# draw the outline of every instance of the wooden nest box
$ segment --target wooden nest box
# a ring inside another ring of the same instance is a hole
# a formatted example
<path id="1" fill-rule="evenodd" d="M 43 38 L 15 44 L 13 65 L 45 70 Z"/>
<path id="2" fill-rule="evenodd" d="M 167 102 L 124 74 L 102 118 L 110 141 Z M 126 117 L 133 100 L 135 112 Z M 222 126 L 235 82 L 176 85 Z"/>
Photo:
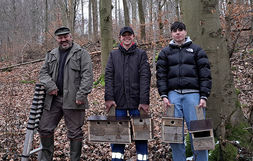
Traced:
<path id="1" fill-rule="evenodd" d="M 131 117 L 132 133 L 133 131 L 132 139 L 135 140 L 152 140 L 153 138 L 153 121 L 151 117 L 149 115 L 145 114 L 143 110 L 140 110 L 140 116 L 136 117 Z"/>
<path id="2" fill-rule="evenodd" d="M 215 148 L 215 145 L 213 131 L 212 124 L 210 119 L 204 120 L 203 111 L 203 109 L 198 107 L 194 108 L 196 109 L 198 120 L 191 121 L 190 124 L 190 129 L 189 131 L 192 135 L 192 139 L 194 150 L 211 150 Z"/>
<path id="3" fill-rule="evenodd" d="M 168 107 L 166 111 L 164 116 L 162 118 L 162 141 L 168 143 L 183 143 L 183 118 L 178 118 L 174 117 L 174 106 L 173 104 L 169 107 Z"/>
<path id="4" fill-rule="evenodd" d="M 131 139 L 130 122 L 130 118 L 128 117 L 115 117 L 115 108 L 111 108 L 110 112 L 114 111 L 114 114 L 109 114 L 109 116 L 91 116 L 87 119 L 88 121 L 88 137 L 89 141 L 94 142 L 106 142 L 118 144 L 126 144 L 131 143 Z"/>

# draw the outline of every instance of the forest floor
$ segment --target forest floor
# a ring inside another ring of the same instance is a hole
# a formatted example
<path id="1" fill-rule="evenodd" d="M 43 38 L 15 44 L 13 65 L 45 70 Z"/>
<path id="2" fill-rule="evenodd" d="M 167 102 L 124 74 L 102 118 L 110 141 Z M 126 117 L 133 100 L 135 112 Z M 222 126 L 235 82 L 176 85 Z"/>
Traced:
<path id="1" fill-rule="evenodd" d="M 28 118 L 34 90 L 34 86 L 37 81 L 38 75 L 42 62 L 17 67 L 9 71 L 0 72 L 0 152 L 0 160 L 20 160 L 19 156 L 22 152 Z M 250 53 L 235 53 L 231 59 L 231 67 L 234 77 L 235 84 L 245 117 L 249 118 L 249 112 L 253 105 L 253 89 L 253 51 Z M 149 142 L 149 160 L 171 160 L 171 151 L 168 143 L 161 143 L 161 128 L 160 130 L 162 111 L 162 103 L 156 88 L 152 86 L 150 94 L 150 111 L 154 120 L 154 139 Z M 110 145 L 107 143 L 92 143 L 88 141 L 88 129 L 86 121 L 83 129 L 85 138 L 83 144 L 81 160 L 94 161 L 110 160 L 111 154 Z M 66 136 L 66 128 L 62 119 L 59 125 L 55 132 L 55 147 L 54 160 L 69 160 L 69 142 Z M 104 87 L 100 86 L 96 86 L 93 90 L 89 97 L 90 108 L 86 112 L 86 118 L 92 115 L 105 115 L 104 108 Z M 135 146 L 133 143 L 126 145 L 125 156 L 125 160 L 136 160 Z M 94 68 L 94 80 L 98 79 L 101 73 L 100 60 L 100 56 L 98 55 L 92 57 Z M 34 146 L 38 148 L 39 140 L 38 133 L 34 138 Z M 0 62 L 0 67 L 4 67 L 6 64 Z M 35 160 L 36 156 L 34 155 L 30 160 Z M 152 56 L 151 52 L 147 53 L 151 58 Z"/>

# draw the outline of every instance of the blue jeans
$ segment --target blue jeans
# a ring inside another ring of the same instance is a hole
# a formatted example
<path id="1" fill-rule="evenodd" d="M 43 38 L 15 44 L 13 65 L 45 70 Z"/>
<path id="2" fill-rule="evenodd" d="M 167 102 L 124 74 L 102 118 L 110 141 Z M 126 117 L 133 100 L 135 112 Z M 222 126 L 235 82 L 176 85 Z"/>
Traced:
<path id="1" fill-rule="evenodd" d="M 195 120 L 197 120 L 197 116 L 196 113 L 195 108 L 199 103 L 200 97 L 199 93 L 193 93 L 181 94 L 174 91 L 169 91 L 168 96 L 170 103 L 175 105 L 175 117 L 183 117 L 186 122 L 188 130 L 189 130 L 190 121 Z M 185 143 L 179 144 L 171 143 L 173 144 L 170 144 L 172 151 L 173 161 L 186 161 L 185 150 Z M 193 152 L 194 160 L 197 161 L 208 161 L 208 152 L 207 150 L 203 150 L 195 151 L 192 146 L 191 147 Z M 192 145 L 192 137 L 190 134 L 190 140 Z M 184 124 L 183 127 L 184 129 Z"/>
<path id="2" fill-rule="evenodd" d="M 147 141 L 145 140 L 137 140 L 139 141 L 135 141 L 137 157 L 137 161 L 147 161 L 148 159 L 148 152 Z M 112 150 L 112 161 L 123 161 L 124 159 L 124 154 L 125 144 L 111 144 Z M 140 114 L 139 110 L 138 109 L 126 110 L 116 109 L 115 114 L 115 115 L 119 117 L 122 116 L 127 116 L 127 111 L 129 111 L 129 115 L 132 116 L 139 116 Z"/>

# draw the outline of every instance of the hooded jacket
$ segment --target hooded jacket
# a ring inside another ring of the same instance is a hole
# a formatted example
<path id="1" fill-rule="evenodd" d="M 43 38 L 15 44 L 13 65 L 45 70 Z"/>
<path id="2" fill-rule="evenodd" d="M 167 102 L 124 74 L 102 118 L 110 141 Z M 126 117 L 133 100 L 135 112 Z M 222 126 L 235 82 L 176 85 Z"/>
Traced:
<path id="1" fill-rule="evenodd" d="M 92 64 L 90 56 L 88 52 L 80 47 L 78 44 L 74 43 L 66 59 L 64 67 L 63 90 L 63 109 L 83 109 L 88 108 L 88 102 L 87 95 L 91 92 L 92 88 L 93 79 Z M 52 104 L 53 96 L 48 94 L 53 90 L 58 89 L 56 83 L 58 75 L 59 61 L 60 57 L 59 48 L 56 48 L 46 54 L 45 62 L 42 67 L 39 74 L 39 81 L 45 85 L 46 91 L 46 95 L 44 105 L 45 109 L 49 110 Z M 76 99 L 85 102 L 81 105 L 76 105 Z"/>
<path id="2" fill-rule="evenodd" d="M 158 57 L 157 66 L 157 85 L 159 93 L 162 97 L 163 95 L 167 96 L 170 90 L 180 90 L 185 89 L 195 91 L 199 91 L 201 97 L 205 97 L 207 98 L 210 94 L 211 89 L 212 85 L 210 67 L 207 55 L 206 54 L 203 49 L 202 49 L 197 45 L 192 43 L 192 40 L 188 37 L 183 45 L 179 46 L 175 44 L 173 40 L 170 42 L 169 46 L 163 49 L 160 53 Z"/>
<path id="3" fill-rule="evenodd" d="M 146 52 L 138 48 L 136 44 L 134 44 L 127 50 L 119 44 L 119 49 L 114 50 L 110 53 L 107 65 L 105 71 L 105 101 L 109 100 L 113 100 L 117 105 L 117 109 L 133 109 L 138 108 L 138 104 L 149 104 L 150 81 L 151 77 L 150 68 Z"/>

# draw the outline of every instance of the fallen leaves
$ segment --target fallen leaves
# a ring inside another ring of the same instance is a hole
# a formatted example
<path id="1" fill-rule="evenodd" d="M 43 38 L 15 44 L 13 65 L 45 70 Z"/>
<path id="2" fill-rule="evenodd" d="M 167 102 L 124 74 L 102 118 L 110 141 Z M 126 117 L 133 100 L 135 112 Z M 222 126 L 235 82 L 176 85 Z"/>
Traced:
<path id="1" fill-rule="evenodd" d="M 22 155 L 23 145 L 27 123 L 34 90 L 34 81 L 37 82 L 38 75 L 42 62 L 18 67 L 9 72 L 0 72 L 0 135 L 0 158 L 8 160 L 19 160 L 19 155 Z M 248 117 L 253 104 L 253 95 L 252 90 L 253 76 L 253 60 L 252 55 L 242 55 L 239 53 L 232 58 L 232 66 L 236 87 L 239 91 L 239 98 L 245 114 Z M 154 139 L 148 143 L 149 147 L 149 156 L 150 160 L 157 160 L 157 158 L 162 158 L 167 161 L 171 160 L 171 153 L 169 144 L 161 142 L 161 128 L 162 104 L 156 88 L 152 86 L 150 94 L 150 112 L 154 120 Z M 86 121 L 83 127 L 84 136 L 81 160 L 94 161 L 105 161 L 111 159 L 111 151 L 110 144 L 106 143 L 92 143 L 88 142 L 88 129 Z M 54 160 L 69 160 L 69 141 L 67 138 L 67 131 L 63 120 L 61 120 L 58 127 L 55 132 L 55 147 Z M 92 93 L 88 96 L 90 107 L 86 112 L 86 118 L 92 115 L 105 115 L 104 96 L 104 87 L 98 86 L 92 90 Z M 126 145 L 125 154 L 125 159 L 132 160 L 136 160 L 135 144 L 134 143 Z M 99 64 L 100 60 L 100 56 L 98 55 L 93 57 L 94 75 L 94 80 L 98 79 L 101 72 L 101 68 Z M 34 147 L 39 147 L 39 137 L 37 133 L 34 137 Z M 31 160 L 37 160 L 36 155 L 32 155 Z"/>

